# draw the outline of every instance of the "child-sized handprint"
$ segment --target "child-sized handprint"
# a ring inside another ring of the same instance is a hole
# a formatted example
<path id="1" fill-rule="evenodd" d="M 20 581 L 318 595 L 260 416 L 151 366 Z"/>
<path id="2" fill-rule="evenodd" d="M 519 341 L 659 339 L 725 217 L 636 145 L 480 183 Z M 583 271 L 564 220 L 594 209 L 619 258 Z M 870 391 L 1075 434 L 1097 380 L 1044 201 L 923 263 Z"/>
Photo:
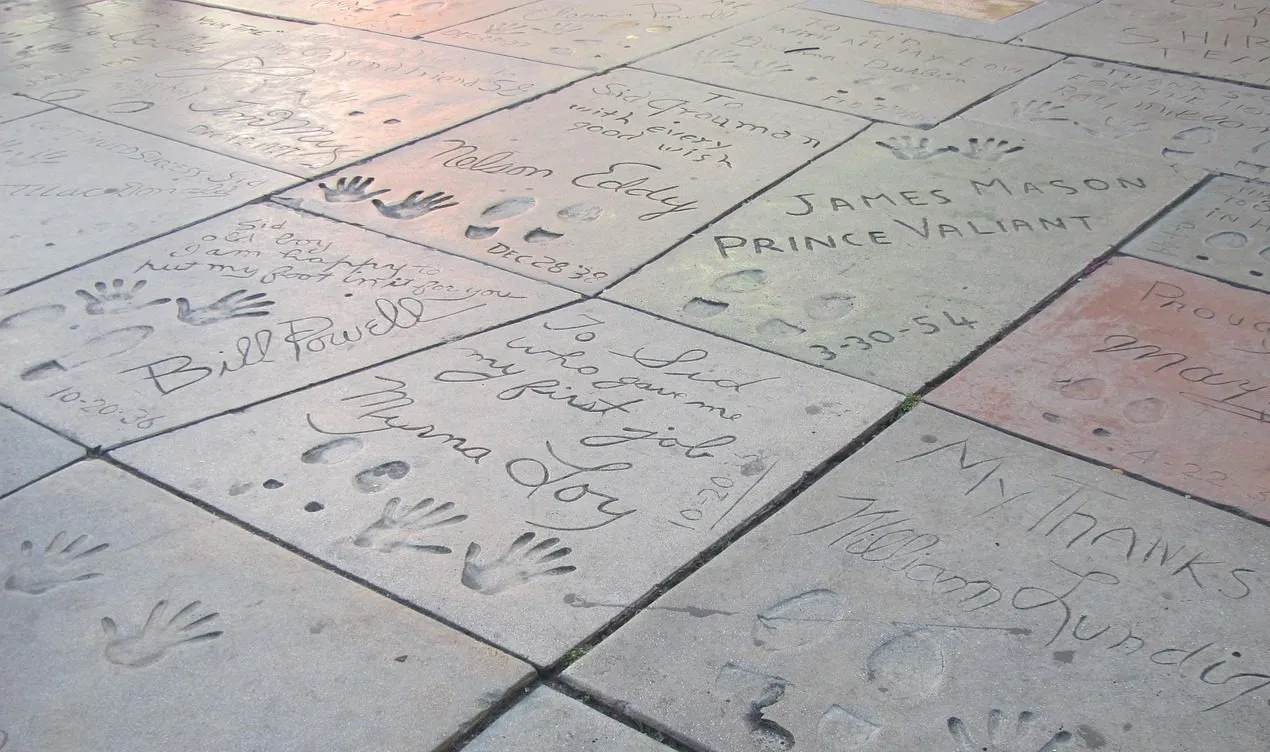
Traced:
<path id="1" fill-rule="evenodd" d="M 435 500 L 429 496 L 413 506 L 403 507 L 399 497 L 393 497 L 386 503 L 381 516 L 353 540 L 355 546 L 388 553 L 404 548 L 427 553 L 446 554 L 453 553 L 451 548 L 441 545 L 428 545 L 416 542 L 414 538 L 425 531 L 462 522 L 469 518 L 464 514 L 447 515 L 456 507 L 451 501 L 434 506 Z"/>
<path id="2" fill-rule="evenodd" d="M 1059 122 L 1068 120 L 1064 113 L 1065 105 L 1057 104 L 1049 100 L 1037 100 L 1033 99 L 1026 102 L 1012 101 L 1014 117 L 1026 119 L 1032 121 L 1054 121 Z"/>
<path id="3" fill-rule="evenodd" d="M 424 191 L 420 190 L 411 193 L 404 199 L 396 204 L 387 204 L 379 199 L 373 199 L 372 203 L 381 215 L 392 219 L 405 220 L 413 219 L 434 211 L 458 205 L 458 201 L 453 201 L 454 196 L 440 191 L 424 196 Z"/>
<path id="4" fill-rule="evenodd" d="M 1033 730 L 1041 715 L 1031 711 L 1020 712 L 1014 724 L 1006 724 L 1006 714 L 997 708 L 989 712 L 986 744 L 973 740 L 962 719 L 955 717 L 948 718 L 948 729 L 957 744 L 957 752 L 1056 752 L 1071 741 L 1073 735 L 1066 731 L 1059 731 L 1038 747 L 1034 747 Z"/>
<path id="5" fill-rule="evenodd" d="M 482 550 L 479 544 L 472 542 L 467 549 L 461 579 L 463 585 L 482 594 L 493 595 L 530 582 L 539 577 L 565 575 L 577 570 L 574 566 L 550 566 L 554 562 L 569 555 L 572 551 L 569 547 L 559 546 L 560 539 L 551 537 L 529 546 L 536 536 L 533 532 L 526 532 L 516 538 L 507 551 L 492 562 L 484 563 L 478 561 Z"/>
<path id="6" fill-rule="evenodd" d="M 172 298 L 159 298 L 142 303 L 136 296 L 148 283 L 144 280 L 138 280 L 130 288 L 126 288 L 124 279 L 115 278 L 109 287 L 104 281 L 99 281 L 94 284 L 95 293 L 82 289 L 76 289 L 75 294 L 85 301 L 85 312 L 90 315 L 105 315 L 119 313 L 170 302 Z"/>
<path id="7" fill-rule="evenodd" d="M 4 590 L 39 595 L 66 584 L 101 577 L 101 572 L 86 571 L 84 559 L 100 553 L 109 547 L 109 543 L 102 543 L 92 547 L 87 546 L 89 535 L 81 535 L 66 543 L 67 533 L 63 531 L 57 533 L 40 552 L 31 540 L 24 540 L 20 546 L 22 559 L 10 569 L 3 583 Z"/>
<path id="8" fill-rule="evenodd" d="M 224 633 L 219 630 L 205 632 L 201 630 L 220 615 L 216 611 L 197 617 L 201 601 L 192 601 L 167 620 L 163 619 L 168 606 L 167 600 L 160 600 L 152 609 L 145 623 L 137 633 L 129 636 L 119 636 L 116 622 L 109 617 L 102 618 L 101 623 L 107 639 L 105 655 L 108 661 L 117 665 L 142 668 L 157 661 L 171 649 L 179 645 L 207 641 L 218 638 Z"/>
<path id="9" fill-rule="evenodd" d="M 183 297 L 177 299 L 178 319 L 184 323 L 196 326 L 205 326 L 236 318 L 257 317 L 269 315 L 268 307 L 276 304 L 271 300 L 262 300 L 266 293 L 247 294 L 247 290 L 239 289 L 226 295 L 206 306 L 194 307 L 189 300 Z"/>
<path id="10" fill-rule="evenodd" d="M 977 138 L 969 138 L 966 149 L 959 151 L 962 156 L 980 161 L 997 162 L 1006 156 L 1023 150 L 1022 146 L 1010 146 L 1010 142 L 1006 140 L 999 140 L 995 138 L 988 138 L 984 140 Z"/>
<path id="11" fill-rule="evenodd" d="M 388 192 L 390 189 L 368 190 L 375 179 L 374 177 L 353 176 L 349 178 L 340 177 L 332 188 L 324 183 L 319 183 L 319 187 L 323 192 L 325 202 L 339 203 L 363 201 Z"/>
<path id="12" fill-rule="evenodd" d="M 930 147 L 930 139 L 923 137 L 919 139 L 914 137 L 906 136 L 898 136 L 874 142 L 879 146 L 890 150 L 895 157 L 901 160 L 925 160 L 946 152 L 956 151 L 955 147 L 947 146 L 934 149 Z"/>

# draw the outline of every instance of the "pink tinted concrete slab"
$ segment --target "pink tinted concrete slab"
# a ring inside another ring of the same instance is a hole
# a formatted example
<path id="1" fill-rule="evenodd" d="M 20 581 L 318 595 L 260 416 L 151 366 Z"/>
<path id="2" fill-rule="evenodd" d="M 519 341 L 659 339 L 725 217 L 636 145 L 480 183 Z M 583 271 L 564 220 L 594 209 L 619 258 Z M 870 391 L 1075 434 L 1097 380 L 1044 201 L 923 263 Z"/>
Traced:
<path id="1" fill-rule="evenodd" d="M 794 8 L 782 11 L 723 31 L 639 62 L 638 67 L 878 120 L 913 126 L 935 125 L 978 100 L 1061 59 L 1052 53 L 848 18 Z"/>
<path id="2" fill-rule="evenodd" d="M 1117 257 L 934 392 L 929 401 L 974 418 L 1117 467 L 1186 492 L 1270 519 L 1270 459 L 1264 450 L 1270 437 L 1270 296 L 1137 259 Z"/>
<path id="3" fill-rule="evenodd" d="M 74 88 L 79 80 L 106 70 L 119 71 L 162 60 L 173 64 L 234 49 L 305 27 L 299 24 L 181 2 L 131 2 L 127 0 L 106 0 L 96 3 L 41 2 L 40 10 L 5 23 L 0 36 L 0 92 L 22 91 L 34 86 Z"/>
<path id="4" fill-rule="evenodd" d="M 347 28 L 291 23 L 287 31 L 231 46 L 220 43 L 199 54 L 180 54 L 180 42 L 156 42 L 158 49 L 117 70 L 106 69 L 68 81 L 29 86 L 23 90 L 28 96 L 295 175 L 312 176 L 556 88 L 585 74 L 577 70 Z M 243 14 L 204 8 L 208 12 L 253 19 Z M 216 41 L 224 37 L 218 27 Z"/>
<path id="5" fill-rule="evenodd" d="M 947 0 L 807 0 L 798 7 L 839 15 L 995 41 L 1005 42 L 1026 31 L 1030 31 L 1073 12 L 1097 0 Z"/>
<path id="6" fill-rule="evenodd" d="M 117 450 L 114 456 L 328 562 L 437 613 L 540 665 L 551 664 L 611 620 L 624 605 L 636 600 L 878 421 L 900 401 L 894 392 L 739 345 L 603 301 L 585 301 Z"/>
<path id="7" fill-rule="evenodd" d="M 268 203 L 247 206 L 0 297 L 0 399 L 89 445 L 116 445 L 560 305 L 577 298 L 569 291 L 323 218 Z"/>
<path id="8" fill-rule="evenodd" d="M 412 37 L 500 12 L 529 3 L 534 0 L 206 0 L 206 4 L 274 16 L 357 28 L 405 37 Z"/>
<path id="9" fill-rule="evenodd" d="M 632 2 L 628 0 L 542 0 L 428 35 L 428 40 L 533 60 L 595 70 L 613 67 L 755 18 L 792 4 L 798 0 L 675 0 L 671 2 Z"/>
<path id="10" fill-rule="evenodd" d="M 1270 292 L 1270 185 L 1221 175 L 1211 180 L 1123 247 L 1123 252 L 1161 263 L 1198 272 Z"/>
<path id="11" fill-rule="evenodd" d="M 1270 39 L 1264 30 L 1270 22 L 1270 6 L 1255 0 L 1106 0 L 1023 36 L 1020 43 L 1032 46 L 1243 82 L 1263 86 L 1270 84 Z"/>
<path id="12" fill-rule="evenodd" d="M 598 292 L 757 191 L 864 128 L 866 122 L 858 118 L 638 70 L 624 69 L 574 84 L 558 92 L 383 155 L 287 192 L 278 201 L 491 264 L 581 292 Z"/>

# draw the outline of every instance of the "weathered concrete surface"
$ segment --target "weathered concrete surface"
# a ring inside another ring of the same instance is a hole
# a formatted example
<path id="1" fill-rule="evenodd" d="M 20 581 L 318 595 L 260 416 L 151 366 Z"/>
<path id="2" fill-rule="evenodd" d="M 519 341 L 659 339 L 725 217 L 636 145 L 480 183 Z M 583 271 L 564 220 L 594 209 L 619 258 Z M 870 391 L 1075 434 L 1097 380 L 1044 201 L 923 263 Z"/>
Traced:
<path id="1" fill-rule="evenodd" d="M 592 301 L 549 313 L 120 450 L 115 456 L 312 554 L 419 604 L 542 666 L 551 663 L 874 423 L 900 400 L 895 393 L 664 322 L 612 304 Z"/>
<path id="2" fill-rule="evenodd" d="M 0 408 L 0 496 L 5 494 L 69 463 L 83 455 L 84 450 L 71 442 L 7 409 Z"/>
<path id="3" fill-rule="evenodd" d="M 117 445 L 529 315 L 577 299 L 574 294 L 518 276 L 266 202 L 248 206 L 125 251 L 0 298 L 0 350 L 6 365 L 0 373 L 0 398 L 91 446 Z"/>
<path id="4" fill-rule="evenodd" d="M 690 71 L 697 80 L 903 125 L 928 126 L 936 124 L 995 91 L 1055 63 L 1059 57 L 1049 53 L 792 8 L 713 35 L 640 62 L 637 67 L 675 75 Z"/>
<path id="5" fill-rule="evenodd" d="M 1264 527 L 929 407 L 920 406 L 770 519 L 652 605 L 568 670 L 566 679 L 588 693 L 669 729 L 707 750 L 949 750 L 1190 752 L 1197 749 L 1256 750 L 1264 739 L 1270 646 L 1265 626 L 1270 535 Z"/>
<path id="6" fill-rule="evenodd" d="M 935 391 L 930 400 L 988 423 L 1132 472 L 1191 494 L 1270 518 L 1270 468 L 1265 459 L 1266 412 L 1270 399 L 1265 362 L 1270 353 L 1270 297 L 1138 259 L 1120 258 L 1109 263 Z"/>
<path id="7" fill-rule="evenodd" d="M 0 743 L 17 750 L 109 749 L 154 752 L 173 750 L 431 749 L 460 731 L 530 674 L 528 666 L 367 590 L 104 463 L 84 462 L 4 499 L 0 518 L 0 667 L 7 678 L 0 686 Z"/>
<path id="8" fill-rule="evenodd" d="M 605 295 L 669 318 L 905 392 L 914 392 L 1025 312 L 1142 223 L 1192 181 L 1163 163 L 1070 145 L 1060 149 L 1025 133 L 957 119 L 928 132 L 878 124 L 690 239 Z"/>
<path id="9" fill-rule="evenodd" d="M 552 689 L 538 687 L 464 748 L 465 752 L 520 752 L 525 749 L 540 752 L 573 752 L 581 750 L 595 752 L 667 752 L 668 748 Z"/>

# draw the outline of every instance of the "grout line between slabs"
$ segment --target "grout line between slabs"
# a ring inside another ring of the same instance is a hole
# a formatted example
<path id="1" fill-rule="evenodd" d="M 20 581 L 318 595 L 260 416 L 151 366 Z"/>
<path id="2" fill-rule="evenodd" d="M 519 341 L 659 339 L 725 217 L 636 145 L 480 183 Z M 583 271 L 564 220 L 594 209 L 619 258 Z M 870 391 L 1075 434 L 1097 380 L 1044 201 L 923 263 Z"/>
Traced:
<path id="1" fill-rule="evenodd" d="M 104 449 L 97 448 L 104 453 L 111 452 L 232 414 L 241 413 L 264 404 L 292 396 L 304 391 L 326 385 L 349 376 L 357 375 L 373 369 L 392 364 L 407 358 L 510 326 L 575 305 L 584 301 L 573 300 L 538 310 L 470 332 L 454 338 L 440 341 L 397 355 L 343 372 L 248 403 L 220 411 L 214 414 L 188 421 L 148 435 L 110 445 Z"/>
<path id="2" fill-rule="evenodd" d="M 1103 468 L 1174 495 L 1232 515 L 1240 519 L 1270 528 L 1270 518 L 1262 518 L 1250 511 L 1176 488 L 1097 458 L 1077 453 L 1073 451 L 989 422 L 974 415 L 935 403 L 927 403 L 927 407 L 933 407 L 947 413 L 958 416 L 997 432 L 1016 438 L 1034 446 L 1040 447 L 1087 464 Z"/>
<path id="3" fill-rule="evenodd" d="M 1260 92 L 1270 90 L 1270 84 L 1265 85 L 1230 79 L 1208 74 L 1170 69 L 1134 62 L 1130 62 L 1095 56 L 1084 53 L 1074 53 L 1019 43 L 1009 45 L 1015 47 L 1055 53 L 1065 56 L 1069 59 L 1079 60 L 1083 59 L 1108 64 L 1115 65 L 1185 78 L 1196 78 L 1215 83 L 1222 83 L 1251 89 Z"/>
<path id="4" fill-rule="evenodd" d="M 442 615 L 393 593 L 387 589 L 322 559 L 289 542 L 232 515 L 186 492 L 109 455 L 102 455 L 96 459 L 158 488 L 260 539 L 275 545 L 312 564 L 369 590 L 397 604 L 431 619 L 487 647 L 526 663 L 532 670 L 537 671 L 537 667 L 529 659 L 493 642 L 473 631 L 448 619 Z"/>

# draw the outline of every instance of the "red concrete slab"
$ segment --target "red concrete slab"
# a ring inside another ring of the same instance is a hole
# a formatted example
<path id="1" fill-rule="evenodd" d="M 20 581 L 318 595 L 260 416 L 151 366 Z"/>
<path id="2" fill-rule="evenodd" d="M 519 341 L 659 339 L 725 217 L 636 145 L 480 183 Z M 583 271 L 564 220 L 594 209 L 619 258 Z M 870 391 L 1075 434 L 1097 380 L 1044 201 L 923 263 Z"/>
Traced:
<path id="1" fill-rule="evenodd" d="M 1117 257 L 934 392 L 928 401 L 1013 432 L 1104 462 L 1199 497 L 1240 508 L 1270 520 L 1270 296 L 1138 259 Z"/>

